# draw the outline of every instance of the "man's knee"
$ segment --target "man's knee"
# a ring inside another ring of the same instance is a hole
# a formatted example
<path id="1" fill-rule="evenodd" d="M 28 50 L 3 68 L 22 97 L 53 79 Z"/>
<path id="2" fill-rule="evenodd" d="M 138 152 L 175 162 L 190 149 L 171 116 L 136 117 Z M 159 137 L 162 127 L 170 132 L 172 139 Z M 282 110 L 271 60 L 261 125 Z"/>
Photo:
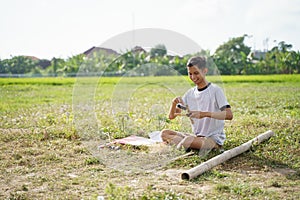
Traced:
<path id="1" fill-rule="evenodd" d="M 171 131 L 167 129 L 163 129 L 161 132 L 161 137 L 163 141 L 166 141 L 169 137 L 170 139 L 170 133 Z"/>

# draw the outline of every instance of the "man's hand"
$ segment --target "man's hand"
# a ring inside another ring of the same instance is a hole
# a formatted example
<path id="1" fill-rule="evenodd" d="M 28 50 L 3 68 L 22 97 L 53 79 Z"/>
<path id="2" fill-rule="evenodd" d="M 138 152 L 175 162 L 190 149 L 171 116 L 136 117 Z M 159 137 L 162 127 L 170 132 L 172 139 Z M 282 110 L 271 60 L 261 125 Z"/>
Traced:
<path id="1" fill-rule="evenodd" d="M 177 97 L 173 99 L 172 102 L 175 106 L 176 105 L 179 103 L 183 103 L 183 101 L 181 97 Z"/>
<path id="2" fill-rule="evenodd" d="M 177 117 L 179 112 L 179 114 L 181 113 L 181 109 L 180 109 L 175 106 L 179 103 L 183 103 L 183 101 L 181 97 L 177 97 L 172 100 L 172 104 L 169 112 L 169 119 L 173 119 Z"/>

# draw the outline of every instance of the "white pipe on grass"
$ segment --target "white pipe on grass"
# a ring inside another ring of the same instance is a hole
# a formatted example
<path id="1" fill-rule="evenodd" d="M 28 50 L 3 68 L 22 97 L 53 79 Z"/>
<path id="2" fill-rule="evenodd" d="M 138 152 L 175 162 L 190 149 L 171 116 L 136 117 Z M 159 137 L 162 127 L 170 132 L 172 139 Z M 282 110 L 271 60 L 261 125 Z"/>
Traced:
<path id="1" fill-rule="evenodd" d="M 264 141 L 268 139 L 274 135 L 274 131 L 269 130 L 264 133 L 261 134 L 249 141 L 239 146 L 232 149 L 226 151 L 219 155 L 214 157 L 207 161 L 191 169 L 186 171 L 181 174 L 181 178 L 185 180 L 190 180 L 200 175 L 214 167 L 238 155 L 250 149 L 253 144 L 259 144 Z"/>

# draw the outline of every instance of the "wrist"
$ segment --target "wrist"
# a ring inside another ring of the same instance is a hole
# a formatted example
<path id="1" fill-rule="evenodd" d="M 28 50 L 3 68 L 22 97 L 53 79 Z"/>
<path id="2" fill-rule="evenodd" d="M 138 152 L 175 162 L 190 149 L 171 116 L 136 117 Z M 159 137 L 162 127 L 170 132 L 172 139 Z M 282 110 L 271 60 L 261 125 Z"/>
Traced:
<path id="1" fill-rule="evenodd" d="M 212 114 L 211 116 L 211 112 L 202 112 L 202 117 L 206 117 L 211 118 Z"/>

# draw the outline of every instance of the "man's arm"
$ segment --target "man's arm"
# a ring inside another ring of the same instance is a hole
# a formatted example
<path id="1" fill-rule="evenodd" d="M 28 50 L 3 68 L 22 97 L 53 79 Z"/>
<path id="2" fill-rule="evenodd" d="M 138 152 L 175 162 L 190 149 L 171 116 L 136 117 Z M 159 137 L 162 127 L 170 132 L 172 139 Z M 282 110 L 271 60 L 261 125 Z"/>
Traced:
<path id="1" fill-rule="evenodd" d="M 182 99 L 180 98 L 182 97 L 177 97 L 172 100 L 172 104 L 169 111 L 169 119 L 173 119 L 177 117 L 180 112 L 181 114 L 181 109 L 180 109 L 175 106 L 179 103 L 183 103 Z"/>
<path id="2" fill-rule="evenodd" d="M 206 117 L 212 118 L 220 120 L 231 120 L 233 119 L 233 115 L 231 109 L 232 108 L 225 108 L 225 110 L 218 112 L 209 112 L 195 111 L 191 111 L 190 113 L 190 117 L 192 118 L 196 118 L 200 119 Z"/>

